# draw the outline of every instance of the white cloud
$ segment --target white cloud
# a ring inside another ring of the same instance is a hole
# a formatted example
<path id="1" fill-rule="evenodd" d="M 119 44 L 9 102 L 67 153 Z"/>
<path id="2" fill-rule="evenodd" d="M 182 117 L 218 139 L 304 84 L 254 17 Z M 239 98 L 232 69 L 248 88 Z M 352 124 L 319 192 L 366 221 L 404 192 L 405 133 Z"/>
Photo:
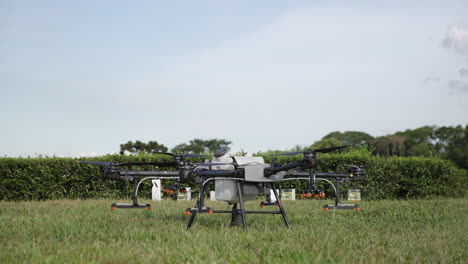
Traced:
<path id="1" fill-rule="evenodd" d="M 461 81 L 455 80 L 453 80 L 449 82 L 449 87 L 454 90 L 457 94 L 468 93 L 468 83 L 466 83 Z"/>
<path id="2" fill-rule="evenodd" d="M 463 77 L 467 77 L 468 75 L 468 69 L 464 68 L 463 68 L 459 70 L 459 74 Z"/>
<path id="3" fill-rule="evenodd" d="M 426 84 L 439 83 L 440 81 L 440 77 L 434 76 L 428 76 L 424 79 L 424 83 Z"/>
<path id="4" fill-rule="evenodd" d="M 438 86 L 418 87 L 428 72 L 436 72 L 424 82 L 435 84 L 447 79 L 437 68 L 447 66 L 446 52 L 437 45 L 441 35 L 436 26 L 442 27 L 450 22 L 434 21 L 430 13 L 418 20 L 411 16 L 390 10 L 361 10 L 357 13 L 345 8 L 305 8 L 285 13 L 269 23 L 263 24 L 245 35 L 226 40 L 221 46 L 174 59 L 157 78 L 153 87 L 165 87 L 167 92 L 165 98 L 176 98 L 176 100 L 167 100 L 176 111 L 169 112 L 163 124 L 174 129 L 170 138 L 187 138 L 185 127 L 190 127 L 190 137 L 216 137 L 220 135 L 233 140 L 237 146 L 250 146 L 255 149 L 267 149 L 273 141 L 278 148 L 284 147 L 276 139 L 281 138 L 284 144 L 310 143 L 331 131 L 342 129 L 364 130 L 374 133 L 393 118 L 399 122 L 401 127 L 434 122 L 426 120 L 428 109 L 433 109 L 431 100 L 444 105 L 448 99 L 429 95 L 437 92 Z M 426 104 L 415 110 L 413 97 L 424 95 Z M 289 130 L 299 123 L 310 130 L 309 134 Z M 190 112 L 190 119 L 184 119 L 184 129 L 179 129 L 182 119 Z M 137 94 L 155 94 L 150 88 Z M 411 117 L 400 120 L 409 111 L 414 111 Z M 156 96 L 147 96 L 139 100 L 155 100 Z M 434 38 L 434 43 L 427 44 L 427 36 Z M 265 134 L 255 139 L 245 139 L 261 133 Z M 295 134 L 294 139 L 285 140 L 291 133 Z M 428 62 L 438 61 L 436 67 Z M 381 116 L 390 116 L 387 120 L 382 120 Z M 240 121 L 243 125 L 230 125 Z M 395 108 L 396 101 L 401 107 Z M 401 93 L 409 96 L 401 98 Z M 387 109 L 393 109 L 390 115 Z"/>
<path id="5" fill-rule="evenodd" d="M 461 25 L 451 25 L 448 30 L 446 37 L 443 41 L 443 46 L 449 49 L 451 49 L 459 53 L 466 55 L 468 55 L 468 28 Z"/>

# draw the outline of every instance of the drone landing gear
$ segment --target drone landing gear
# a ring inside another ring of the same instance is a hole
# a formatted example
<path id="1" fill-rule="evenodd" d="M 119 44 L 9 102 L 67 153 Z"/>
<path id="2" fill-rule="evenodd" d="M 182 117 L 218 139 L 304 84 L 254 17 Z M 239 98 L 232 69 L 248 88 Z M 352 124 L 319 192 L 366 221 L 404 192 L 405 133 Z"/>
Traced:
<path id="1" fill-rule="evenodd" d="M 230 226 L 239 226 L 244 225 L 244 222 L 242 216 L 240 212 L 237 208 L 237 204 L 238 203 L 234 204 L 231 213 L 232 211 L 232 214 Z"/>
<path id="2" fill-rule="evenodd" d="M 262 202 L 260 203 L 260 207 L 262 208 L 266 206 L 277 206 L 278 208 L 279 204 L 276 202 L 270 202 L 266 201 L 268 202 Z"/>
<path id="3" fill-rule="evenodd" d="M 149 204 L 136 204 L 118 203 L 113 203 L 111 206 L 111 210 L 114 210 L 118 208 L 123 209 L 137 209 L 141 208 L 142 209 L 144 208 L 148 210 L 151 210 L 151 205 Z"/>
<path id="4" fill-rule="evenodd" d="M 360 211 L 359 205 L 355 204 L 340 204 L 340 188 L 339 190 L 340 184 L 340 178 L 338 177 L 336 181 L 336 193 L 335 204 L 333 205 L 324 205 L 323 207 L 323 211 L 327 211 L 331 209 L 349 209 L 357 211 Z"/>
<path id="5" fill-rule="evenodd" d="M 244 231 L 248 230 L 247 229 L 247 225 L 246 214 L 281 214 L 286 226 L 290 229 L 290 224 L 285 211 L 278 194 L 275 184 L 271 182 L 271 186 L 274 192 L 277 202 L 269 204 L 263 203 L 261 204 L 268 205 L 275 205 L 279 207 L 279 211 L 249 211 L 245 210 L 244 202 L 242 197 L 242 184 L 239 180 L 237 183 L 237 192 L 239 199 L 239 203 L 234 203 L 231 210 L 212 210 L 208 207 L 203 207 L 204 201 L 203 192 L 204 194 L 204 184 L 201 185 L 200 191 L 200 195 L 197 201 L 195 208 L 188 208 L 184 214 L 191 216 L 187 225 L 188 230 L 192 225 L 197 213 L 206 213 L 210 214 L 217 213 L 231 213 L 231 222 L 230 226 L 238 226 L 242 225 Z"/>
<path id="6" fill-rule="evenodd" d="M 135 177 L 133 178 L 134 184 L 134 188 L 133 197 L 132 196 L 133 203 L 132 204 L 126 203 L 113 203 L 111 206 L 111 210 L 114 210 L 118 208 L 123 209 L 142 209 L 151 210 L 151 205 L 149 204 L 140 204 L 139 205 L 137 196 L 138 188 L 139 177 Z"/>

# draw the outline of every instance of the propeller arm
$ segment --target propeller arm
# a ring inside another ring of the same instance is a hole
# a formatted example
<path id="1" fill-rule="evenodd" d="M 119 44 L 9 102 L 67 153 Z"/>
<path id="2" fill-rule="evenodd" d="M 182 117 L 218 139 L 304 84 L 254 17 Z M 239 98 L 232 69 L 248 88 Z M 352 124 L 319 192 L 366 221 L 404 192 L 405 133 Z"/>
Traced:
<path id="1" fill-rule="evenodd" d="M 315 167 L 316 162 L 312 162 L 308 159 L 304 159 L 299 161 L 293 162 L 278 166 L 274 167 L 265 168 L 265 177 L 268 177 L 279 172 L 283 171 L 287 171 L 292 169 L 303 168 L 301 169 Z"/>
<path id="2" fill-rule="evenodd" d="M 299 177 L 311 176 L 311 172 L 314 176 L 322 178 L 330 178 L 343 179 L 346 181 L 362 181 L 366 179 L 366 175 L 364 169 L 361 167 L 357 168 L 359 169 L 354 169 L 347 172 L 320 172 L 312 171 L 314 172 L 296 171 L 288 172 L 286 176 Z"/>
<path id="3" fill-rule="evenodd" d="M 243 174 L 243 170 L 219 170 L 213 171 L 208 170 L 204 171 L 198 171 L 194 172 L 199 176 L 204 177 L 241 177 Z"/>
<path id="4" fill-rule="evenodd" d="M 179 176 L 179 171 L 138 171 L 128 170 L 124 170 L 119 172 L 120 176 L 124 176 L 122 177 L 129 176 L 142 176 L 146 177 L 151 176 L 156 177 L 161 176 L 159 177 L 170 176 L 176 177 L 174 176 Z"/>

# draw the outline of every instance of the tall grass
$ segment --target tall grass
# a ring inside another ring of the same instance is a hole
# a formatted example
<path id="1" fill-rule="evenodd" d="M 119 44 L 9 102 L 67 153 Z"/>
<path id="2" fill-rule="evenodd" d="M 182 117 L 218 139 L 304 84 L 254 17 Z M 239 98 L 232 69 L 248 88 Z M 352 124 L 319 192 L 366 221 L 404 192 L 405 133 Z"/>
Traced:
<path id="1" fill-rule="evenodd" d="M 285 206 L 292 225 L 291 229 L 287 230 L 280 215 L 248 215 L 249 232 L 243 232 L 241 228 L 229 226 L 230 216 L 224 214 L 198 215 L 191 229 L 186 229 L 188 217 L 184 215 L 184 209 L 193 206 L 194 201 L 172 201 L 152 202 L 154 210 L 109 210 L 110 200 L 61 200 L 37 202 L 0 202 L 0 263 L 65 263 L 278 263 L 387 263 L 391 262 L 430 263 L 467 263 L 468 241 L 468 199 L 432 199 L 434 200 L 368 201 L 360 203 L 362 211 L 321 211 L 321 206 L 332 201 L 286 201 Z M 226 203 L 209 201 L 207 205 L 217 209 L 229 209 Z M 248 210 L 270 210 L 258 208 L 258 203 L 248 202 Z"/>

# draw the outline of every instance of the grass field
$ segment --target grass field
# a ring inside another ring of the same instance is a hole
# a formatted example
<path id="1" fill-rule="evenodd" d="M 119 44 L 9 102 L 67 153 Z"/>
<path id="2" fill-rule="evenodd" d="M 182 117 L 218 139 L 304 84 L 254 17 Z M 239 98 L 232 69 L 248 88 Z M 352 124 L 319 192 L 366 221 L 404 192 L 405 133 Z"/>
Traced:
<path id="1" fill-rule="evenodd" d="M 238 227 L 229 227 L 230 216 L 225 214 L 199 215 L 191 229 L 186 231 L 187 218 L 183 210 L 194 205 L 194 201 L 173 201 L 151 202 L 154 210 L 109 210 L 110 200 L 63 200 L 40 202 L 0 202 L 0 263 L 61 263 L 65 262 L 86 263 L 94 262 L 105 263 L 298 263 L 407 263 L 468 263 L 468 199 L 435 199 L 431 200 L 392 201 L 364 201 L 360 203 L 362 211 L 321 211 L 321 206 L 332 201 L 286 201 L 285 206 L 292 225 L 290 230 L 286 229 L 280 215 L 248 215 L 249 232 L 244 232 Z M 207 202 L 216 209 L 228 209 L 227 204 L 222 202 Z M 256 202 L 247 202 L 248 209 L 260 209 Z"/>

